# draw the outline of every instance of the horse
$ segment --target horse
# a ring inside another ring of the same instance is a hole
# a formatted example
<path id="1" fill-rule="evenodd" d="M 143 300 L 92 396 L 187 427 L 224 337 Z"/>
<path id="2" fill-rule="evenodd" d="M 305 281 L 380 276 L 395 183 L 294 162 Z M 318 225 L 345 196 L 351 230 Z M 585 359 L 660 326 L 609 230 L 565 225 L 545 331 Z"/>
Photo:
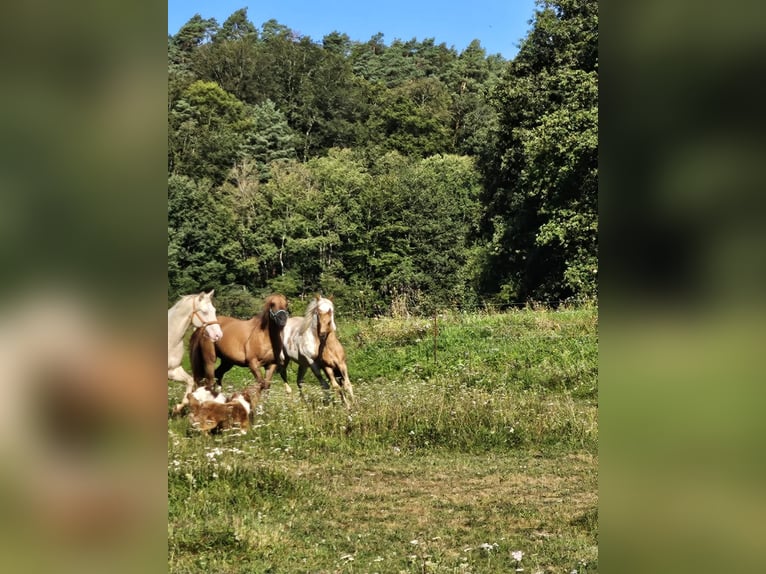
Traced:
<path id="1" fill-rule="evenodd" d="M 287 365 L 290 359 L 298 362 L 298 372 L 297 383 L 302 396 L 302 385 L 306 371 L 309 367 L 324 389 L 328 391 L 330 387 L 321 374 L 323 369 L 334 389 L 344 402 L 346 408 L 350 408 L 353 400 L 353 390 L 349 379 L 344 350 L 336 334 L 337 329 L 334 319 L 334 305 L 332 300 L 318 296 L 310 302 L 303 318 L 297 317 L 289 319 L 282 333 L 282 339 L 287 359 L 279 372 L 284 382 L 287 392 L 291 392 L 287 379 Z M 336 379 L 336 371 L 342 382 L 342 387 Z"/>
<path id="2" fill-rule="evenodd" d="M 273 294 L 266 298 L 262 311 L 247 321 L 224 316 L 218 318 L 223 335 L 217 342 L 204 336 L 201 329 L 194 330 L 190 342 L 190 354 L 193 378 L 196 383 L 206 380 L 207 386 L 214 387 L 216 380 L 221 384 L 223 376 L 234 366 L 249 367 L 259 384 L 256 390 L 256 402 L 261 391 L 268 390 L 275 370 L 283 361 L 282 331 L 289 317 L 287 299 L 282 294 Z M 261 375 L 260 366 L 266 367 L 266 378 Z M 220 365 L 215 369 L 216 358 L 221 358 Z"/>
<path id="3" fill-rule="evenodd" d="M 207 293 L 203 292 L 184 296 L 168 310 L 168 380 L 183 382 L 188 384 L 181 403 L 174 408 L 174 414 L 179 414 L 188 403 L 187 395 L 194 390 L 195 379 L 181 367 L 184 351 L 184 335 L 190 325 L 196 327 L 212 341 L 218 341 L 223 334 L 216 315 L 216 310 L 211 301 L 214 289 Z"/>

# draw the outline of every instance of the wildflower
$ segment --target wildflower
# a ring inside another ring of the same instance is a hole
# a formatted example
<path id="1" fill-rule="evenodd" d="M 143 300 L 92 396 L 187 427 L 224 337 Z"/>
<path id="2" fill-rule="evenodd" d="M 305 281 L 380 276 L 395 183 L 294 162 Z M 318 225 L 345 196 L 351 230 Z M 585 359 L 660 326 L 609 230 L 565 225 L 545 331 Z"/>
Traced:
<path id="1" fill-rule="evenodd" d="M 216 457 L 221 455 L 222 453 L 223 455 L 223 449 L 218 447 L 217 447 L 207 452 L 206 451 L 206 456 L 212 461 L 214 461 Z"/>
<path id="2" fill-rule="evenodd" d="M 484 542 L 486 543 L 482 543 L 479 547 L 483 549 L 488 552 L 490 552 L 495 549 L 499 546 L 496 542 L 491 544 Z"/>
<path id="3" fill-rule="evenodd" d="M 519 550 L 515 551 L 514 550 L 511 554 L 514 560 L 518 562 L 520 562 L 521 561 L 523 556 L 523 552 Z"/>

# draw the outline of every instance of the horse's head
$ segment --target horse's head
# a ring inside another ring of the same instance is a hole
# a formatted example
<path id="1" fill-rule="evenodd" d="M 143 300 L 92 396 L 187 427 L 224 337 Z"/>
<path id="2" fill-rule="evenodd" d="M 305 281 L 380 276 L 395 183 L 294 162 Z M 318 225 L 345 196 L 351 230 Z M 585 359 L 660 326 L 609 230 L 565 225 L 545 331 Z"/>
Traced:
<path id="1" fill-rule="evenodd" d="M 212 290 L 208 293 L 203 292 L 194 296 L 193 303 L 192 323 L 196 328 L 204 327 L 206 335 L 213 341 L 218 341 L 223 335 L 222 331 L 217 319 L 215 308 L 212 303 L 212 296 L 215 290 Z"/>
<path id="2" fill-rule="evenodd" d="M 276 324 L 280 328 L 284 327 L 289 317 L 288 304 L 286 297 L 280 294 L 272 294 L 266 300 L 264 311 L 264 317 L 267 312 L 268 314 L 268 318 Z"/>
<path id="3" fill-rule="evenodd" d="M 317 334 L 320 340 L 324 341 L 329 333 L 336 330 L 336 326 L 334 320 L 334 307 L 333 302 L 329 299 L 324 298 L 317 295 L 316 302 L 317 328 Z"/>

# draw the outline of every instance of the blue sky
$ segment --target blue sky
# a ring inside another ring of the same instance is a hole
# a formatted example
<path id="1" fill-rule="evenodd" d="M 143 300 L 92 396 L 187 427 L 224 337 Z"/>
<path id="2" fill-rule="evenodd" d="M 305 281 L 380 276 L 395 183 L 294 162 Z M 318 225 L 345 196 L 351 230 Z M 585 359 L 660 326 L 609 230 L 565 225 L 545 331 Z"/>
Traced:
<path id="1" fill-rule="evenodd" d="M 383 42 L 388 45 L 396 38 L 404 40 L 434 38 L 437 44 L 444 43 L 460 52 L 474 39 L 479 39 L 488 54 L 500 53 L 507 59 L 512 59 L 518 51 L 518 46 L 529 30 L 535 7 L 535 0 L 472 0 L 461 2 L 454 0 L 340 0 L 334 1 L 308 0 L 168 0 L 168 33 L 172 35 L 197 12 L 204 18 L 215 18 L 220 24 L 237 9 L 248 7 L 248 19 L 259 27 L 270 18 L 318 42 L 325 35 L 335 30 L 348 34 L 352 40 L 366 41 L 378 32 L 383 32 Z"/>

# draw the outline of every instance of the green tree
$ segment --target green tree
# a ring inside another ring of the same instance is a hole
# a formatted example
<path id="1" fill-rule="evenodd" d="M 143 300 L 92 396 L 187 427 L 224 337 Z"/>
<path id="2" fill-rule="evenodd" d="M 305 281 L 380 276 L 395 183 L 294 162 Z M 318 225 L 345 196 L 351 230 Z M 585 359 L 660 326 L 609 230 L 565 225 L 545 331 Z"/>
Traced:
<path id="1" fill-rule="evenodd" d="M 271 163 L 276 161 L 291 160 L 296 158 L 296 149 L 297 137 L 286 121 L 284 114 L 280 112 L 272 101 L 268 99 L 261 104 L 248 108 L 252 123 L 245 135 L 244 150 L 244 157 L 239 167 L 249 172 L 255 170 L 261 182 L 265 182 L 269 176 Z"/>
<path id="2" fill-rule="evenodd" d="M 241 8 L 233 13 L 225 20 L 220 29 L 213 38 L 214 43 L 238 41 L 249 41 L 258 38 L 258 33 L 257 28 L 248 20 L 247 13 L 247 8 Z"/>
<path id="3" fill-rule="evenodd" d="M 172 37 L 172 44 L 178 49 L 177 56 L 179 60 L 189 59 L 196 49 L 204 43 L 210 41 L 218 28 L 217 22 L 214 18 L 208 19 L 204 19 L 198 14 L 196 14 L 180 28 L 177 34 Z"/>
<path id="4" fill-rule="evenodd" d="M 452 99 L 451 111 L 452 117 L 453 145 L 456 152 L 477 157 L 485 153 L 491 132 L 497 125 L 497 113 L 488 100 L 488 95 L 499 77 L 500 68 L 488 58 L 479 40 L 473 40 L 448 69 Z"/>
<path id="5" fill-rule="evenodd" d="M 486 182 L 484 235 L 488 243 L 484 289 L 500 294 L 501 300 L 554 299 L 595 294 L 597 274 L 597 221 L 598 17 L 596 0 L 548 0 L 539 2 L 533 28 L 493 94 L 493 102 L 499 114 L 493 149 L 484 160 Z"/>
<path id="6" fill-rule="evenodd" d="M 397 296 L 404 296 L 422 311 L 427 311 L 433 306 L 462 304 L 469 280 L 462 271 L 469 258 L 471 237 L 475 232 L 480 213 L 478 198 L 480 189 L 478 173 L 471 158 L 449 155 L 437 155 L 417 161 L 409 160 L 396 154 L 389 154 L 380 163 L 372 194 L 366 197 L 369 202 L 367 212 L 372 219 L 369 223 L 370 266 L 373 272 L 372 281 L 388 301 Z"/>
<path id="7" fill-rule="evenodd" d="M 196 182 L 185 176 L 170 175 L 168 182 L 168 296 L 170 301 L 188 293 L 235 283 L 239 277 L 242 252 L 234 226 L 235 218 L 231 204 L 225 196 L 214 194 L 208 182 Z"/>
<path id="8" fill-rule="evenodd" d="M 377 143 L 387 150 L 395 150 L 403 154 L 421 157 L 451 151 L 450 124 L 450 96 L 444 84 L 436 78 L 429 78 L 412 80 L 395 88 L 385 91 L 379 101 L 379 105 L 369 121 L 370 131 L 377 136 Z"/>
<path id="9" fill-rule="evenodd" d="M 245 143 L 245 135 L 252 127 L 252 119 L 247 115 L 245 105 L 214 82 L 196 81 L 188 86 L 175 103 L 169 115 L 169 172 L 186 175 L 198 180 L 208 178 L 215 184 L 220 184 L 235 164 L 242 156 Z"/>
<path id="10" fill-rule="evenodd" d="M 250 98 L 250 82 L 258 64 L 257 50 L 258 42 L 258 30 L 247 18 L 247 9 L 243 8 L 233 13 L 213 35 L 212 41 L 197 48 L 194 58 L 194 66 L 198 77 L 213 81 L 243 102 L 252 102 Z"/>

